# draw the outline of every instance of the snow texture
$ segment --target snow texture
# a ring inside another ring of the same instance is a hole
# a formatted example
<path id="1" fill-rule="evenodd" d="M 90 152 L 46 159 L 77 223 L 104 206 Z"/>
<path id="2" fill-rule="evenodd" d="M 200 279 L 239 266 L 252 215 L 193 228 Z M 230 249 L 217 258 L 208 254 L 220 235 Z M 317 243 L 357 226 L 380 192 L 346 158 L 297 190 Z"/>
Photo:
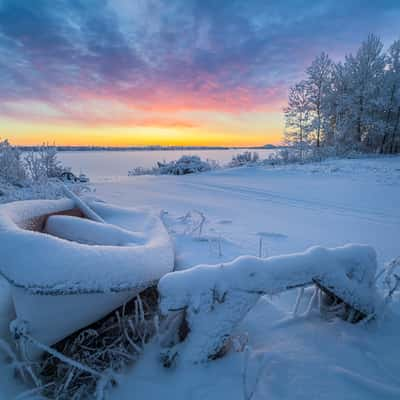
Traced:
<path id="1" fill-rule="evenodd" d="M 377 266 L 375 250 L 369 246 L 357 245 L 348 245 L 341 247 L 329 249 L 321 247 L 314 247 L 302 253 L 272 257 L 265 259 L 247 256 L 240 257 L 231 262 L 218 265 L 201 265 L 188 270 L 168 274 L 161 279 L 158 286 L 161 298 L 161 309 L 164 314 L 184 309 L 189 327 L 189 335 L 183 346 L 182 358 L 196 362 L 205 361 L 215 356 L 222 348 L 223 343 L 229 338 L 234 328 L 255 304 L 262 294 L 273 295 L 297 287 L 309 285 L 316 281 L 333 292 L 345 302 L 368 315 L 375 312 L 376 296 L 374 280 Z"/>

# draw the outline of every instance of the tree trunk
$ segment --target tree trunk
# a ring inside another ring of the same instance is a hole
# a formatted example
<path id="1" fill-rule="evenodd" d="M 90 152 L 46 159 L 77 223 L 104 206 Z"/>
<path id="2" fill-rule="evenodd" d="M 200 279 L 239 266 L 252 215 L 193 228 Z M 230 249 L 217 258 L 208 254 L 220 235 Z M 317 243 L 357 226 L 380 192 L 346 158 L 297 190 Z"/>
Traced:
<path id="1" fill-rule="evenodd" d="M 303 129 L 304 128 L 300 127 L 300 159 L 302 163 L 303 160 Z"/>
<path id="2" fill-rule="evenodd" d="M 380 149 L 380 153 L 384 153 L 385 151 L 385 145 L 389 135 L 389 127 L 390 119 L 392 112 L 393 103 L 395 90 L 396 88 L 394 84 L 392 87 L 391 93 L 390 104 L 387 115 L 384 133 Z"/>
<path id="3" fill-rule="evenodd" d="M 317 148 L 321 147 L 320 146 L 320 140 L 321 122 L 321 84 L 318 89 L 318 93 L 317 110 Z"/>
<path id="4" fill-rule="evenodd" d="M 398 107 L 396 120 L 393 131 L 392 136 L 391 152 L 393 153 L 397 152 L 398 148 L 397 137 L 397 133 L 399 128 L 400 122 L 400 107 Z"/>
<path id="5" fill-rule="evenodd" d="M 361 142 L 362 134 L 362 122 L 361 122 L 363 110 L 363 102 L 362 97 L 360 97 L 359 104 L 359 113 L 357 121 L 357 134 L 356 141 L 360 143 Z"/>

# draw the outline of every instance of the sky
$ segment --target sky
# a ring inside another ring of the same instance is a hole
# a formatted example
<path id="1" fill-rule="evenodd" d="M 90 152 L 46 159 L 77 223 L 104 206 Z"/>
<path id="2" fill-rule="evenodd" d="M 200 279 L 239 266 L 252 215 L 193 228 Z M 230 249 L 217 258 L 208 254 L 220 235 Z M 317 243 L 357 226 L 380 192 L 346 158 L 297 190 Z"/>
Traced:
<path id="1" fill-rule="evenodd" d="M 290 85 L 302 78 L 305 70 L 315 56 L 324 51 L 337 60 L 354 51 L 370 32 L 379 35 L 386 46 L 400 37 L 400 0 L 226 0 L 0 0 L 0 138 L 7 138 L 15 145 L 33 145 L 47 142 L 62 145 L 178 145 L 249 146 L 280 142 L 283 131 L 283 110 Z"/>

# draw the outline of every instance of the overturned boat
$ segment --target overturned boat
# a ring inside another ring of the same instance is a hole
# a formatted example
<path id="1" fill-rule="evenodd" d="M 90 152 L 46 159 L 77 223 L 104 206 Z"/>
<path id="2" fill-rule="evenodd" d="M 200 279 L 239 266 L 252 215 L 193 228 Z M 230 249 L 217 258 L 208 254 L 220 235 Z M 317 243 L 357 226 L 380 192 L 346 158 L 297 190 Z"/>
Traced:
<path id="1" fill-rule="evenodd" d="M 122 208 L 99 202 L 91 201 L 86 208 L 72 199 L 55 200 L 37 200 L 14 202 L 0 206 L 0 274 L 10 283 L 17 319 L 26 325 L 30 335 L 44 345 L 52 345 L 74 332 L 96 321 L 123 304 L 145 289 L 156 284 L 162 276 L 173 270 L 174 252 L 170 238 L 159 216 L 147 209 Z M 33 357 L 38 353 L 34 349 L 30 349 Z"/>

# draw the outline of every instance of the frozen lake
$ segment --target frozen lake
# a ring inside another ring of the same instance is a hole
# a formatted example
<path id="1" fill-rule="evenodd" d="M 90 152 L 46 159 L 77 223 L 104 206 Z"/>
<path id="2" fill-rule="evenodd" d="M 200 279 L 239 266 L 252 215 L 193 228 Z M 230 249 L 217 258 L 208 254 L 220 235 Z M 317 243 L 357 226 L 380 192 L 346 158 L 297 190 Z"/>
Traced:
<path id="1" fill-rule="evenodd" d="M 222 165 L 230 161 L 233 156 L 246 150 L 244 149 L 220 149 L 216 150 L 173 150 L 151 151 L 73 151 L 59 152 L 58 156 L 61 162 L 67 167 L 71 167 L 73 172 L 77 174 L 81 172 L 87 174 L 92 181 L 107 180 L 128 176 L 128 171 L 136 167 L 151 167 L 155 165 L 157 161 L 170 161 L 175 160 L 184 155 L 198 155 L 203 159 L 207 159 L 217 161 Z M 261 159 L 266 158 L 276 150 L 258 149 L 248 151 L 256 151 L 259 155 Z"/>

